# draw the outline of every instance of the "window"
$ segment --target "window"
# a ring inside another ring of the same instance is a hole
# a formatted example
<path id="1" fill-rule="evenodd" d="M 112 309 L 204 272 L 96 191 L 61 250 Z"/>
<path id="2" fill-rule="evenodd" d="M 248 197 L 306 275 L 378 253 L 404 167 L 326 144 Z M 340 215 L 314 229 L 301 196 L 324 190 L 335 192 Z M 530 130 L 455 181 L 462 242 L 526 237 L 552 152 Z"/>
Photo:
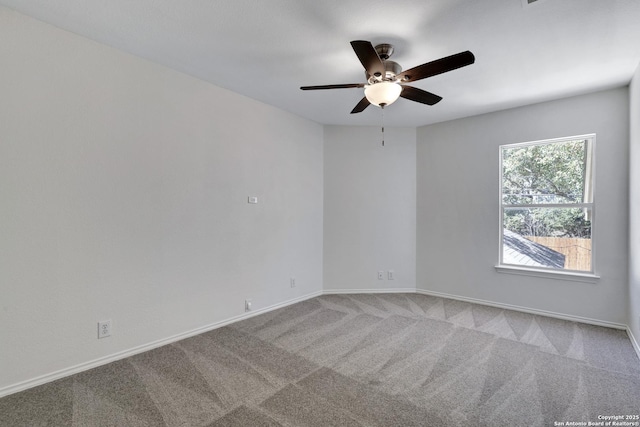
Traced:
<path id="1" fill-rule="evenodd" d="M 500 146 L 500 223 L 500 265 L 521 269 L 547 271 L 555 271 L 594 274 L 592 237 L 594 216 L 593 179 L 593 156 L 595 135 L 573 137 Z"/>

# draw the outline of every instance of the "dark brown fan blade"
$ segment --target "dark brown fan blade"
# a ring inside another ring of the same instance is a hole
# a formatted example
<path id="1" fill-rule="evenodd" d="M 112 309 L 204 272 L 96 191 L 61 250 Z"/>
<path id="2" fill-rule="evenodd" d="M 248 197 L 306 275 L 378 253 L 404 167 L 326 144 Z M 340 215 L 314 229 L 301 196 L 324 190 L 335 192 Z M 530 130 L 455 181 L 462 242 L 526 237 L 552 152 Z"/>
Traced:
<path id="1" fill-rule="evenodd" d="M 352 47 L 368 74 L 373 75 L 377 77 L 385 75 L 385 67 L 372 44 L 368 41 L 363 41 L 360 40 L 351 42 Z"/>
<path id="2" fill-rule="evenodd" d="M 409 86 L 402 86 L 402 91 L 400 97 L 411 100 L 417 102 L 429 105 L 433 105 L 437 103 L 442 100 L 442 97 L 415 87 Z"/>
<path id="3" fill-rule="evenodd" d="M 363 112 L 362 111 L 365 109 L 370 105 L 370 103 L 366 97 L 363 97 L 361 101 L 357 104 L 351 112 L 351 114 Z"/>
<path id="4" fill-rule="evenodd" d="M 397 77 L 405 82 L 411 82 L 433 76 L 460 68 L 475 63 L 475 56 L 469 51 L 465 51 L 457 54 L 446 57 L 427 63 L 415 67 L 400 73 Z"/>
<path id="5" fill-rule="evenodd" d="M 299 88 L 302 90 L 318 90 L 331 89 L 354 88 L 361 88 L 365 86 L 366 85 L 361 83 L 357 84 L 353 83 L 355 84 L 340 84 L 328 85 L 308 86 L 304 86 Z"/>

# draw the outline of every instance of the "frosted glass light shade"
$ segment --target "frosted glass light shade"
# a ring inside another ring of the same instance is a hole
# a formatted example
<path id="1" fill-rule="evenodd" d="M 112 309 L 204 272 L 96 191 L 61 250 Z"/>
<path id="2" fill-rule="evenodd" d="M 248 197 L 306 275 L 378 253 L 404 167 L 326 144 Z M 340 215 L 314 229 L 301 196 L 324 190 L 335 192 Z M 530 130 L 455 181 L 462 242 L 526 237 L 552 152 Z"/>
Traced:
<path id="1" fill-rule="evenodd" d="M 382 104 L 386 106 L 391 104 L 397 100 L 403 88 L 398 84 L 394 82 L 388 82 L 384 81 L 365 86 L 364 92 L 367 99 L 370 103 L 379 106 Z"/>

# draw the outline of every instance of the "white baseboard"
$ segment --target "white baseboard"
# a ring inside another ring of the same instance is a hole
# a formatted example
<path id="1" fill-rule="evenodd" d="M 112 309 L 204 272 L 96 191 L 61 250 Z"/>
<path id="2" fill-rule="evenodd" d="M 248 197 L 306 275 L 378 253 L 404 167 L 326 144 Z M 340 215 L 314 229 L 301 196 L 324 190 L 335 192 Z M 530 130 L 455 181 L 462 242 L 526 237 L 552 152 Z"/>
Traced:
<path id="1" fill-rule="evenodd" d="M 538 315 L 583 323 L 600 326 L 623 330 L 627 330 L 628 329 L 627 325 L 583 317 L 543 310 L 496 302 L 466 297 L 433 291 L 418 289 L 415 292 L 422 294 L 457 300 L 484 305 Z"/>
<path id="2" fill-rule="evenodd" d="M 339 294 L 352 294 L 375 293 L 416 293 L 416 287 L 412 288 L 398 288 L 376 289 L 325 289 L 323 292 L 324 295 Z"/>
<path id="3" fill-rule="evenodd" d="M 0 388 L 0 398 L 15 393 L 85 371 L 166 345 L 175 342 L 200 334 L 252 317 L 309 299 L 322 295 L 322 290 L 267 307 L 230 318 L 163 339 L 158 340 L 100 358 L 86 362 L 8 386 Z"/>
<path id="4" fill-rule="evenodd" d="M 639 359 L 640 359 L 640 346 L 638 342 L 633 334 L 630 327 L 627 326 L 626 331 L 633 346 L 637 354 Z"/>

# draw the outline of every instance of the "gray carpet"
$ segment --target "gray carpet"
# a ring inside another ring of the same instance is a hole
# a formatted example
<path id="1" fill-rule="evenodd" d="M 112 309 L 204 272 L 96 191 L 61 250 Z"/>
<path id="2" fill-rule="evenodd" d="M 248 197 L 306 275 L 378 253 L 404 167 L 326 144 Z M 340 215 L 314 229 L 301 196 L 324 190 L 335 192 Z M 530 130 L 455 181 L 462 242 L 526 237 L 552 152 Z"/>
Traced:
<path id="1" fill-rule="evenodd" d="M 598 415 L 640 414 L 640 363 L 625 332 L 419 294 L 365 294 L 322 296 L 249 319 L 136 356 L 0 399 L 0 426 L 436 426 L 553 426 L 555 422 L 598 421 Z"/>

